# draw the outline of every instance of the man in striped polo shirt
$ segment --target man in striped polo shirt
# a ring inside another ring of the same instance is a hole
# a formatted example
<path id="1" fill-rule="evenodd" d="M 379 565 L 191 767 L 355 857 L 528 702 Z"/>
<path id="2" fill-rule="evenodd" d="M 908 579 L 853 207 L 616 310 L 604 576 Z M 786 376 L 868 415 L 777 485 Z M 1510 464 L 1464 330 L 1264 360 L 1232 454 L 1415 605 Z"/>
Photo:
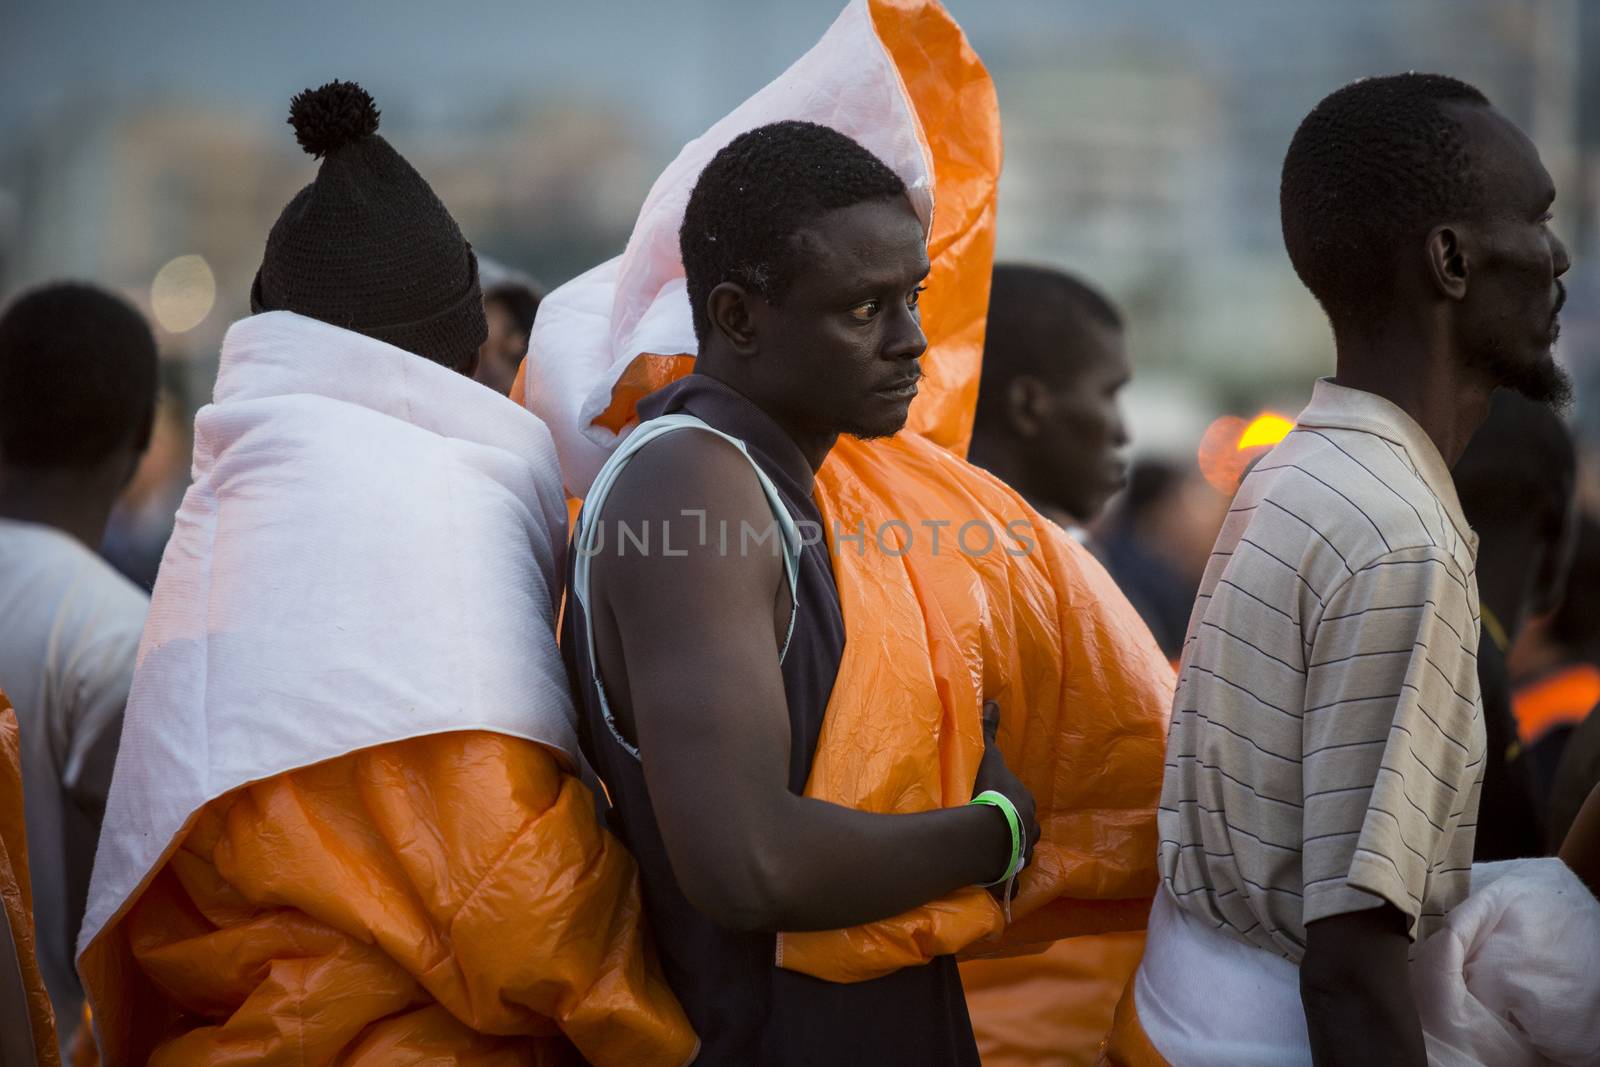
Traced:
<path id="1" fill-rule="evenodd" d="M 1147 1053 L 1178 1063 L 1425 1064 L 1423 1032 L 1408 980 L 1408 949 L 1468 894 L 1485 741 L 1475 661 L 1479 630 L 1474 536 L 1463 516 L 1450 473 L 1499 386 L 1557 401 L 1569 391 L 1551 352 L 1569 257 L 1547 225 L 1555 191 L 1532 143 L 1475 89 L 1447 77 L 1411 74 L 1357 81 L 1325 98 L 1299 127 L 1285 159 L 1280 199 L 1285 240 L 1294 268 L 1331 319 L 1338 374 L 1319 382 L 1295 429 L 1244 481 L 1216 545 L 1188 629 L 1171 727 L 1159 824 L 1163 881 L 1133 999 Z"/>

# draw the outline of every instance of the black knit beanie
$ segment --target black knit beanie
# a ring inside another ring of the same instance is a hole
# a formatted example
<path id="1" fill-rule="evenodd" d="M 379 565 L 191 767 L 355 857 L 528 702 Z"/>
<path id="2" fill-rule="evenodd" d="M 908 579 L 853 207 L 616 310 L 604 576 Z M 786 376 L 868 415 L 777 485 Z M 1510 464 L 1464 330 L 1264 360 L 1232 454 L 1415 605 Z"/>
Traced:
<path id="1" fill-rule="evenodd" d="M 251 294 L 252 311 L 288 310 L 378 339 L 454 369 L 467 371 L 487 334 L 475 256 L 454 220 L 421 176 L 377 132 L 380 114 L 369 94 L 353 83 L 335 81 L 293 97 L 288 120 L 304 150 L 323 161 L 316 179 L 293 198 L 271 229 Z"/>

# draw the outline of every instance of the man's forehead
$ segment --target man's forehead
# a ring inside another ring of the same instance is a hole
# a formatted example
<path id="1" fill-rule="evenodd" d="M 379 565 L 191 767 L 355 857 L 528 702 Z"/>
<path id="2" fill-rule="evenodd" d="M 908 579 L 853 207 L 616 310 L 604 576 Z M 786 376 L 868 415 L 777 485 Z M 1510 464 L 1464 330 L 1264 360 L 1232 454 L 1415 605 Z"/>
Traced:
<path id="1" fill-rule="evenodd" d="M 836 275 L 841 273 L 882 275 L 889 282 L 908 272 L 918 277 L 928 270 L 926 242 L 919 220 L 904 197 L 869 201 L 830 211 L 797 229 L 792 239 L 805 264 L 796 279 L 813 272 Z"/>
<path id="2" fill-rule="evenodd" d="M 1086 380 L 1094 385 L 1124 380 L 1132 374 L 1125 330 L 1114 324 L 1086 318 L 1058 330 L 1051 339 L 1054 361 L 1063 375 L 1076 381 Z"/>
<path id="3" fill-rule="evenodd" d="M 1541 162 L 1536 144 L 1513 122 L 1493 106 L 1462 103 L 1445 104 L 1451 115 L 1459 121 L 1468 138 L 1469 148 L 1493 190 L 1501 193 L 1540 196 L 1548 199 L 1554 196 L 1553 180 Z"/>

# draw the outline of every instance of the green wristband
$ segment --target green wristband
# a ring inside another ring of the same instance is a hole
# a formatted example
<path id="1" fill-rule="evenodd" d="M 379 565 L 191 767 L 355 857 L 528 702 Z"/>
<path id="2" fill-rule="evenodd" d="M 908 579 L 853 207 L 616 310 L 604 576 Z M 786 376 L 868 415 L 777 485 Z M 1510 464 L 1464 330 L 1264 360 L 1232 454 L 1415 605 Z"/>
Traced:
<path id="1" fill-rule="evenodd" d="M 969 800 L 969 804 L 980 804 L 993 806 L 1001 810 L 1009 826 L 1011 837 L 1011 856 L 1005 872 L 993 882 L 979 884 L 987 887 L 1006 883 L 1016 875 L 1023 863 L 1023 837 L 1020 817 L 1012 801 L 1003 794 L 995 790 L 986 790 Z"/>

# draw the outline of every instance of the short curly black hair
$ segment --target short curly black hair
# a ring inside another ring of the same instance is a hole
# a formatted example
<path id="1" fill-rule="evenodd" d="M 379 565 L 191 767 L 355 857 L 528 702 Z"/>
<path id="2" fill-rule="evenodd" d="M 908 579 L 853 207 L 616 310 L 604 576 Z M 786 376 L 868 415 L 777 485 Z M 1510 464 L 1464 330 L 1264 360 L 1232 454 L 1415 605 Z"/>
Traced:
<path id="1" fill-rule="evenodd" d="M 137 310 L 121 298 L 94 286 L 76 283 L 54 283 L 18 296 L 0 317 L 0 462 L 24 468 L 68 468 L 94 465 L 125 446 L 142 453 L 152 434 L 158 384 L 158 348 L 148 325 Z"/>
<path id="2" fill-rule="evenodd" d="M 1280 189 L 1280 213 L 1286 249 L 1298 276 L 1323 307 L 1336 331 L 1368 322 L 1389 310 L 1393 295 L 1387 270 L 1382 269 L 1407 242 L 1422 240 L 1432 227 L 1452 217 L 1467 218 L 1483 209 L 1481 175 L 1460 122 L 1450 112 L 1446 104 L 1490 105 L 1480 90 L 1453 78 L 1432 74 L 1406 73 L 1358 80 L 1326 96 L 1299 125 L 1284 160 Z"/>
<path id="3" fill-rule="evenodd" d="M 1121 313 L 1100 290 L 1079 277 L 1054 268 L 1015 263 L 999 263 L 993 269 L 974 432 L 989 432 L 1004 425 L 1010 384 L 1019 377 L 1074 378 L 1082 368 L 1085 345 L 1093 341 L 1092 329 L 1122 331 L 1126 327 Z"/>
<path id="4" fill-rule="evenodd" d="M 826 126 L 800 121 L 781 121 L 744 132 L 719 151 L 699 175 L 689 199 L 678 237 L 697 340 L 703 345 L 710 329 L 706 306 L 710 291 L 723 282 L 736 282 L 774 304 L 782 298 L 797 268 L 797 249 L 791 239 L 798 230 L 824 213 L 864 202 L 905 195 L 905 183 L 876 156 L 848 136 Z"/>

